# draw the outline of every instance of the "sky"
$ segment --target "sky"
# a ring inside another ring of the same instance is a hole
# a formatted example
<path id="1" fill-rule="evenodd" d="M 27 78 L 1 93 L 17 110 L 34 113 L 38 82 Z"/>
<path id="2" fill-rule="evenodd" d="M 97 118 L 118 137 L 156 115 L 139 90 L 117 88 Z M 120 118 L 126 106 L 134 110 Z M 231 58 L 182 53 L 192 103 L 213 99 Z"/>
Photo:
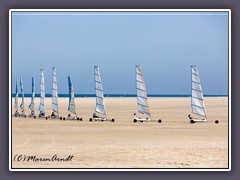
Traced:
<path id="1" fill-rule="evenodd" d="M 227 12 L 12 12 L 12 92 L 15 93 L 15 88 L 16 78 L 22 77 L 24 86 L 25 93 L 31 93 L 31 77 L 35 75 L 35 84 L 36 94 L 40 93 L 40 68 L 44 69 L 46 92 L 49 95 L 52 91 L 52 67 L 56 67 L 57 71 L 58 91 L 59 94 L 68 93 L 68 87 L 67 76 L 71 74 L 75 93 L 78 94 L 94 94 L 94 66 L 99 65 L 103 86 L 104 94 L 136 94 L 135 69 L 135 65 L 141 65 L 148 94 L 191 94 L 191 80 L 190 65 L 196 65 L 198 69 L 202 85 L 203 93 L 207 95 L 228 95 L 228 16 Z"/>

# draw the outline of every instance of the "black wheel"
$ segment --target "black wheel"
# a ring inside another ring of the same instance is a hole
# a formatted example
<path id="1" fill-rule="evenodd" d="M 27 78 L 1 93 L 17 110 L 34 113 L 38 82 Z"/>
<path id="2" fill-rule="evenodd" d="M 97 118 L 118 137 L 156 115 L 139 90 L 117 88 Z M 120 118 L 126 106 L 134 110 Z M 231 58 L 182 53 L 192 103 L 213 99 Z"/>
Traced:
<path id="1" fill-rule="evenodd" d="M 24 115 L 24 118 L 26 118 L 26 115 Z"/>
<path id="2" fill-rule="evenodd" d="M 44 118 L 47 120 L 48 118 L 49 117 Z"/>
<path id="3" fill-rule="evenodd" d="M 63 117 L 63 120 L 65 120 L 65 117 Z"/>
<path id="4" fill-rule="evenodd" d="M 101 120 L 101 122 L 104 122 L 104 120 Z"/>
<path id="5" fill-rule="evenodd" d="M 34 119 L 36 119 L 36 115 L 34 115 Z"/>
<path id="6" fill-rule="evenodd" d="M 220 122 L 217 120 L 215 120 L 215 124 L 218 124 Z"/>
<path id="7" fill-rule="evenodd" d="M 89 122 L 92 122 L 92 118 L 91 119 L 90 117 Z"/>
<path id="8" fill-rule="evenodd" d="M 62 120 L 62 117 L 60 117 L 60 120 Z"/>
<path id="9" fill-rule="evenodd" d="M 112 119 L 112 122 L 116 121 L 114 120 L 116 119 Z"/>
<path id="10" fill-rule="evenodd" d="M 192 124 L 196 122 L 194 120 L 190 120 L 191 125 Z"/>
<path id="11" fill-rule="evenodd" d="M 132 121 L 135 123 L 138 121 L 135 119 Z"/>
<path id="12" fill-rule="evenodd" d="M 143 121 L 139 121 L 142 123 L 143 123 Z"/>
<path id="13" fill-rule="evenodd" d="M 77 116 L 77 120 L 80 120 L 79 116 L 78 118 Z"/>
<path id="14" fill-rule="evenodd" d="M 161 123 L 163 121 L 160 119 L 159 118 L 158 123 Z"/>
<path id="15" fill-rule="evenodd" d="M 81 121 L 84 119 L 80 118 L 80 122 Z"/>

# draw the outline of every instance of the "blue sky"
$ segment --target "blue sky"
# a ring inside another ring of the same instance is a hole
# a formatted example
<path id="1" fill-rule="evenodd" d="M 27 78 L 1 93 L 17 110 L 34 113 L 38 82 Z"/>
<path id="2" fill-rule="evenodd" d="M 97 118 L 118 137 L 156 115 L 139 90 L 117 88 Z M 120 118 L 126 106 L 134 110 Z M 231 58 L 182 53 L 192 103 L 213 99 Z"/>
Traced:
<path id="1" fill-rule="evenodd" d="M 228 94 L 228 16 L 226 12 L 113 12 L 12 12 L 12 92 L 15 92 L 15 82 L 16 78 L 22 76 L 24 85 L 25 93 L 31 93 L 31 77 L 35 75 L 36 93 L 40 93 L 40 68 L 44 69 L 46 89 L 46 93 L 51 93 L 52 69 L 53 65 L 57 68 L 58 88 L 60 93 L 68 93 L 67 75 L 71 75 L 75 92 L 79 94 L 94 94 L 94 65 L 99 65 L 103 84 L 104 93 L 109 94 L 116 94 L 121 93 L 132 94 L 136 94 L 135 81 L 135 65 L 140 65 L 142 68 L 147 90 L 149 94 L 190 94 L 190 90 L 191 86 L 190 81 L 190 65 L 196 65 L 198 68 L 204 94 Z"/>

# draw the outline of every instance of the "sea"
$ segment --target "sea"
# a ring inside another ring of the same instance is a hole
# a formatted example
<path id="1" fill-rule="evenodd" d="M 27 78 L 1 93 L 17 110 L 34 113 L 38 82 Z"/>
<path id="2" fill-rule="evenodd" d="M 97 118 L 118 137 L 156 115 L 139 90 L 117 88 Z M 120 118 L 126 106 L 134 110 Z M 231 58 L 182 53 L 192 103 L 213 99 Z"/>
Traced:
<path id="1" fill-rule="evenodd" d="M 148 94 L 148 97 L 191 97 L 191 95 L 189 94 Z M 104 94 L 104 97 L 136 97 L 136 94 Z M 78 97 L 96 97 L 96 95 L 94 94 L 76 94 L 73 96 Z M 228 97 L 228 95 L 204 95 L 204 97 Z M 58 94 L 58 97 L 64 97 L 68 98 L 69 96 L 69 94 Z M 30 97 L 33 95 L 29 94 L 24 94 L 25 97 Z M 50 94 L 45 94 L 45 97 L 52 97 L 52 95 Z M 36 94 L 35 97 L 40 97 L 40 94 Z M 12 97 L 15 97 L 15 94 L 12 94 Z M 18 95 L 21 97 L 21 94 Z"/>

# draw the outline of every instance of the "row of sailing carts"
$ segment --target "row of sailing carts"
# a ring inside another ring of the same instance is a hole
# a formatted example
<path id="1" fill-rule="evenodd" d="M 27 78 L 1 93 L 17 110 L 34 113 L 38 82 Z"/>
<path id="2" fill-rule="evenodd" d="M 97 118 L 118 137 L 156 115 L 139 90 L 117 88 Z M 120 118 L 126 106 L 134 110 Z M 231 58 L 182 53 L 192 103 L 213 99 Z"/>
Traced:
<path id="1" fill-rule="evenodd" d="M 82 121 L 83 119 L 77 116 L 75 105 L 74 96 L 74 91 L 71 76 L 68 76 L 69 95 L 69 99 L 68 110 L 71 113 L 66 117 L 59 116 L 58 103 L 57 79 L 56 72 L 56 68 L 53 66 L 52 73 L 52 114 L 48 116 L 45 113 L 45 92 L 44 73 L 42 68 L 40 71 L 40 75 L 41 83 L 40 87 L 41 91 L 40 96 L 39 115 L 37 116 L 34 109 L 35 89 L 35 80 L 32 76 L 32 93 L 31 102 L 29 106 L 31 112 L 28 117 L 37 118 L 53 119 L 68 120 L 77 120 Z M 189 113 L 188 117 L 189 123 L 203 122 L 207 121 L 206 109 L 204 103 L 203 95 L 201 85 L 198 71 L 196 66 L 191 66 L 191 103 L 192 113 L 204 118 L 193 118 Z M 152 119 L 151 116 L 148 101 L 147 93 L 145 83 L 143 76 L 141 67 L 138 64 L 135 68 L 136 82 L 137 98 L 137 102 L 138 112 L 148 117 L 144 118 L 138 117 L 136 113 L 134 113 L 133 118 L 133 123 L 140 122 L 154 122 L 162 123 L 162 119 Z M 104 97 L 102 83 L 98 66 L 94 66 L 95 87 L 96 95 L 96 107 L 92 117 L 89 120 L 90 122 L 95 121 L 106 121 L 115 122 L 115 118 L 108 118 L 106 112 L 104 102 Z M 16 117 L 27 117 L 25 112 L 24 99 L 24 95 L 23 82 L 21 77 L 20 79 L 20 88 L 22 99 L 19 110 L 18 103 L 18 79 L 16 79 L 16 91 L 14 105 L 16 111 L 13 115 Z M 215 120 L 216 125 L 220 121 Z"/>

